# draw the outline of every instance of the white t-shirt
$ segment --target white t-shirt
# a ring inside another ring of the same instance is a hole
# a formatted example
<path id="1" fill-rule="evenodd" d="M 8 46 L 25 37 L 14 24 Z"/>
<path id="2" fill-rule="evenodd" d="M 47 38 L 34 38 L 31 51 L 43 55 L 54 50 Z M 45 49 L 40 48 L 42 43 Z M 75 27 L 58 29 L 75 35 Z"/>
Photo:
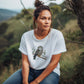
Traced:
<path id="1" fill-rule="evenodd" d="M 44 38 L 40 40 L 36 38 L 34 34 L 34 30 L 30 30 L 30 31 L 24 33 L 22 36 L 19 49 L 22 53 L 28 56 L 28 58 L 30 65 L 31 68 L 38 70 L 46 68 L 49 64 L 51 60 L 53 54 L 54 55 L 59 54 L 66 51 L 66 48 L 64 38 L 62 34 L 59 30 L 51 28 L 51 30 L 48 35 Z M 60 65 L 59 62 L 57 66 L 53 71 L 56 72 L 59 76 L 60 74 Z M 34 58 L 35 56 L 35 60 Z"/>

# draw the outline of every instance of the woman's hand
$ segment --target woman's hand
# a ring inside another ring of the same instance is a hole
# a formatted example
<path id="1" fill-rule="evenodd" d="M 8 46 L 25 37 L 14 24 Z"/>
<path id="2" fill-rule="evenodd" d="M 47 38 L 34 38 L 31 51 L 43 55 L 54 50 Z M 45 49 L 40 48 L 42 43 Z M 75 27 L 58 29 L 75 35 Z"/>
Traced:
<path id="1" fill-rule="evenodd" d="M 40 84 L 38 82 L 34 80 L 35 81 L 33 81 L 29 84 Z"/>

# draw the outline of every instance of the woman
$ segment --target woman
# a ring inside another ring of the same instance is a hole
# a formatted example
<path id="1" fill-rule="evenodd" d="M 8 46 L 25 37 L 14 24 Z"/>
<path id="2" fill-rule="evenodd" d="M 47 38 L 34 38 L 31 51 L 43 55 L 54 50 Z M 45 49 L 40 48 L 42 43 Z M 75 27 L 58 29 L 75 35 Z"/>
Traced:
<path id="1" fill-rule="evenodd" d="M 65 42 L 63 36 L 61 32 L 55 29 L 51 28 L 50 28 L 52 20 L 50 19 L 52 19 L 51 12 L 48 6 L 43 5 L 43 3 L 38 0 L 35 1 L 35 6 L 37 7 L 34 12 L 34 28 L 36 29 L 27 32 L 22 35 L 21 41 L 19 49 L 22 53 L 22 69 L 21 69 L 16 72 L 3 83 L 4 84 L 22 84 L 20 83 L 27 84 L 58 84 L 59 80 L 60 72 L 60 67 L 59 62 L 61 55 L 61 53 L 66 51 Z"/>

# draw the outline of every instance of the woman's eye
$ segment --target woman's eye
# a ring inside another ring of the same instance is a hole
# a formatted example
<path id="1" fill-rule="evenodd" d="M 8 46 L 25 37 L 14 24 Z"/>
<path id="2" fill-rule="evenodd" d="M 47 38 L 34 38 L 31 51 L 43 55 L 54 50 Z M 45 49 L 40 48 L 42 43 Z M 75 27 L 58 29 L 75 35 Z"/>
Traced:
<path id="1" fill-rule="evenodd" d="M 41 18 L 43 20 L 46 18 Z"/>
<path id="2" fill-rule="evenodd" d="M 40 18 L 43 20 L 47 19 L 47 18 Z M 48 18 L 49 19 L 47 20 L 51 20 L 51 18 Z"/>

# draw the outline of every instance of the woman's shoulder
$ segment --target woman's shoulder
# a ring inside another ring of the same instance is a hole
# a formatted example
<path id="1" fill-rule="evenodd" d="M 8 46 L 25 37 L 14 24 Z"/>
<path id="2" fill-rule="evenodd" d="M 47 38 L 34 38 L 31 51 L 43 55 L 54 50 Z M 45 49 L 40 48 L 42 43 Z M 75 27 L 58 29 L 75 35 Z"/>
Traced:
<path id="1" fill-rule="evenodd" d="M 60 30 L 53 28 L 52 29 L 52 33 L 57 36 L 58 35 L 62 35 L 62 32 Z"/>
<path id="2" fill-rule="evenodd" d="M 32 35 L 34 30 L 30 30 L 25 32 L 24 32 L 22 36 L 24 36 L 25 37 L 30 35 L 31 33 Z"/>
<path id="3" fill-rule="evenodd" d="M 61 31 L 57 29 L 52 28 L 52 37 L 55 39 L 63 39 L 64 37 Z"/>

